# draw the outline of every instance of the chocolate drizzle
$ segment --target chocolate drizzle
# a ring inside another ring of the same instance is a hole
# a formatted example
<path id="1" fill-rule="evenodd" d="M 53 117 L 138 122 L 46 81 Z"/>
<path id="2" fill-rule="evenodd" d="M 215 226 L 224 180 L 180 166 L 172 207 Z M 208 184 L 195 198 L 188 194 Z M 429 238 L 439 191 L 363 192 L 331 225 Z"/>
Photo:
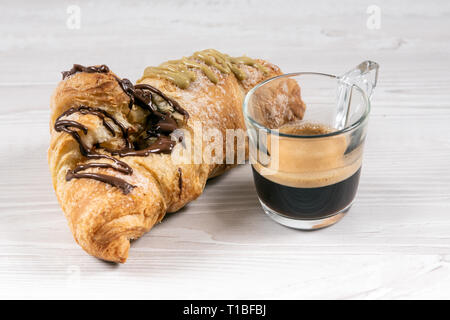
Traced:
<path id="1" fill-rule="evenodd" d="M 114 76 L 120 86 L 130 99 L 129 107 L 136 105 L 150 112 L 147 122 L 150 126 L 145 132 L 142 143 L 137 142 L 132 143 L 128 134 L 128 129 L 107 112 L 101 109 L 84 106 L 69 109 L 63 113 L 56 119 L 54 127 L 56 131 L 69 133 L 79 145 L 81 154 L 88 159 L 105 159 L 110 160 L 114 163 L 94 163 L 80 164 L 75 169 L 67 171 L 66 178 L 67 182 L 74 178 L 87 178 L 100 181 L 121 189 L 124 194 L 128 194 L 136 187 L 130 184 L 123 179 L 108 175 L 83 171 L 92 168 L 98 168 L 111 169 L 130 176 L 133 171 L 129 165 L 112 156 L 126 157 L 131 156 L 147 156 L 153 153 L 171 153 L 176 143 L 168 136 L 179 127 L 177 122 L 170 113 L 160 112 L 153 103 L 152 98 L 154 94 L 161 96 L 174 111 L 181 113 L 187 119 L 189 115 L 176 101 L 169 98 L 159 90 L 147 84 L 139 84 L 135 86 L 127 79 L 120 79 Z M 117 150 L 106 149 L 97 144 L 91 148 L 87 146 L 81 138 L 78 129 L 86 135 L 89 129 L 79 122 L 62 118 L 69 116 L 75 113 L 85 115 L 89 114 L 97 116 L 102 122 L 103 126 L 110 132 L 112 136 L 116 136 L 116 129 L 119 129 L 124 142 L 124 148 Z M 86 67 L 75 64 L 71 70 L 63 72 L 64 79 L 78 72 L 98 73 L 108 73 L 109 69 L 106 65 Z M 111 155 L 95 152 L 95 148 L 102 149 Z M 138 147 L 144 145 L 143 149 Z"/>
<path id="2" fill-rule="evenodd" d="M 69 171 L 66 176 L 66 180 L 69 181 L 74 178 L 88 178 L 100 181 L 109 184 L 122 190 L 122 191 L 125 195 L 131 192 L 135 187 L 124 180 L 113 176 L 96 173 L 74 173 L 73 171 Z"/>
<path id="3" fill-rule="evenodd" d="M 147 148 L 139 150 L 133 149 L 110 150 L 108 151 L 113 155 L 119 155 L 120 157 L 135 156 L 147 156 L 153 153 L 159 153 L 170 154 L 174 147 L 176 143 L 175 141 L 171 140 L 171 138 L 163 135 L 160 135 L 154 143 L 150 144 Z"/>
<path id="4" fill-rule="evenodd" d="M 68 71 L 63 71 L 62 74 L 62 78 L 63 80 L 72 75 L 79 72 L 94 73 L 107 73 L 111 70 L 105 65 L 95 66 L 90 66 L 86 67 L 78 64 L 74 64 L 72 68 Z"/>
<path id="5" fill-rule="evenodd" d="M 141 84 L 133 85 L 130 80 L 126 79 L 120 79 L 116 77 L 116 79 L 123 90 L 129 96 L 130 100 L 129 106 L 130 108 L 135 104 L 143 108 L 152 112 L 157 112 L 157 107 L 153 105 L 152 99 L 152 95 L 155 94 L 159 96 L 165 100 L 173 109 L 183 115 L 187 119 L 189 118 L 189 114 L 174 100 L 168 97 L 162 92 L 158 89 L 154 87 L 147 84 Z"/>
<path id="6" fill-rule="evenodd" d="M 82 125 L 77 122 L 68 120 L 60 120 L 63 117 L 68 116 L 74 113 L 80 113 L 83 115 L 91 114 L 96 116 L 101 119 L 103 124 L 112 135 L 115 136 L 116 132 L 109 122 L 105 121 L 108 119 L 112 121 L 120 130 L 125 143 L 125 148 L 131 148 L 132 145 L 128 138 L 128 132 L 126 128 L 110 114 L 103 110 L 98 108 L 93 108 L 85 106 L 81 106 L 77 108 L 71 108 L 66 111 L 57 118 L 57 123 L 59 119 L 61 125 L 67 122 L 71 122 L 75 126 L 79 125 L 77 129 L 82 129 L 86 135 L 87 131 L 87 128 L 83 126 L 85 128 L 84 129 L 80 127 Z M 56 128 L 56 121 L 55 123 L 55 130 Z"/>
<path id="7" fill-rule="evenodd" d="M 182 169 L 179 167 L 177 170 L 179 174 L 178 176 L 179 180 L 178 178 L 179 194 L 179 198 L 181 198 L 182 193 L 183 189 L 182 186 L 183 186 Z"/>
<path id="8" fill-rule="evenodd" d="M 158 109 L 153 105 L 152 100 L 152 96 L 150 92 L 145 92 L 141 90 L 136 90 L 135 86 L 131 82 L 131 81 L 125 78 L 121 79 L 115 77 L 117 81 L 123 90 L 130 98 L 129 106 L 130 110 L 134 104 L 147 110 L 154 113 Z"/>
<path id="9" fill-rule="evenodd" d="M 186 110 L 183 109 L 175 100 L 171 99 L 158 89 L 147 84 L 136 84 L 135 89 L 143 91 L 147 90 L 152 93 L 158 95 L 164 99 L 172 108 L 181 114 L 187 119 L 189 118 L 189 115 Z"/>
<path id="10" fill-rule="evenodd" d="M 85 134 L 87 134 L 88 130 L 86 126 L 76 121 L 62 119 L 62 118 L 78 112 L 84 115 L 89 114 L 95 115 L 101 118 L 105 127 L 109 128 L 114 132 L 113 128 L 108 123 L 108 126 L 105 125 L 105 117 L 111 120 L 126 132 L 121 124 L 105 111 L 100 109 L 81 106 L 78 108 L 70 108 L 56 119 L 54 127 L 57 132 L 65 132 L 71 135 L 78 143 L 81 154 L 88 159 L 105 159 L 113 161 L 113 164 L 107 163 L 91 163 L 78 165 L 75 169 L 67 171 L 66 180 L 69 181 L 74 178 L 88 178 L 97 180 L 104 182 L 121 189 L 124 194 L 128 194 L 135 187 L 122 179 L 102 174 L 81 172 L 89 168 L 109 168 L 127 175 L 131 175 L 133 171 L 131 167 L 126 163 L 108 155 L 95 152 L 93 149 L 88 147 L 81 138 L 79 133 L 75 129 L 79 129 Z M 128 142 L 128 139 L 124 139 Z"/>

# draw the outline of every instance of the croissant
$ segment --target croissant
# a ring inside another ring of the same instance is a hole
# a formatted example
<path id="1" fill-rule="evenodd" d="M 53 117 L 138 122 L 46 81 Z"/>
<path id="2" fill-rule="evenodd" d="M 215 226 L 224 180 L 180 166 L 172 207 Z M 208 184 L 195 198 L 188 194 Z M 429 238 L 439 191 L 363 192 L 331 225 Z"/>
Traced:
<path id="1" fill-rule="evenodd" d="M 148 67 L 136 85 L 115 75 L 106 65 L 87 67 L 76 65 L 70 70 L 63 73 L 63 79 L 52 94 L 50 125 L 51 140 L 48 152 L 48 160 L 55 192 L 76 241 L 87 253 L 104 260 L 123 263 L 127 260 L 131 240 L 138 238 L 148 231 L 169 212 L 175 212 L 200 195 L 208 178 L 219 175 L 237 163 L 225 163 L 224 158 L 218 151 L 219 161 L 188 161 L 176 163 L 171 154 L 178 148 L 194 147 L 195 139 L 186 139 L 186 134 L 195 134 L 195 124 L 218 130 L 225 139 L 227 129 L 246 129 L 241 108 L 245 93 L 258 83 L 268 78 L 281 74 L 280 69 L 269 62 L 242 57 L 235 58 L 210 49 L 198 52 L 190 57 L 164 63 L 158 67 Z M 289 121 L 302 118 L 305 109 L 297 83 L 288 81 L 285 86 L 273 88 L 273 100 L 278 92 L 290 98 L 285 105 L 267 104 L 266 108 L 273 115 L 282 110 L 279 121 Z M 201 151 L 207 148 L 208 144 L 202 144 Z M 185 133 L 180 135 L 174 134 L 181 131 Z"/>

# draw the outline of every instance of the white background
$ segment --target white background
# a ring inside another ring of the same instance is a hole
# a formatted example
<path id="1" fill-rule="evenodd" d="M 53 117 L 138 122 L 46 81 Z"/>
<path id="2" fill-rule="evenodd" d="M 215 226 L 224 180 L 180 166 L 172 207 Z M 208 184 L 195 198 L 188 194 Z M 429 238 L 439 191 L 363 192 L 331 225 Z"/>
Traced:
<path id="1" fill-rule="evenodd" d="M 382 298 L 450 298 L 450 3 L 446 1 L 307 1 L 151 1 L 145 5 L 137 1 L 0 1 L 0 298 L 9 298 Z M 203 195 L 180 212 L 172 215 L 146 235 L 133 243 L 128 262 L 124 265 L 105 263 L 87 255 L 74 241 L 53 191 L 47 165 L 49 98 L 61 76 L 59 72 L 70 68 L 73 63 L 90 65 L 105 63 L 120 76 L 137 80 L 145 67 L 211 47 L 233 54 L 264 58 L 279 65 L 284 71 L 316 71 L 340 74 L 365 59 L 372 59 L 381 65 L 379 85 L 375 93 L 359 193 L 351 212 L 334 227 L 315 232 L 300 232 L 277 225 L 264 215 L 257 201 L 249 165 L 242 166 L 208 184 Z M 374 3 L 381 9 L 381 29 L 367 29 L 367 7 Z M 81 29 L 68 29 L 66 7 L 75 4 L 81 8 Z"/>

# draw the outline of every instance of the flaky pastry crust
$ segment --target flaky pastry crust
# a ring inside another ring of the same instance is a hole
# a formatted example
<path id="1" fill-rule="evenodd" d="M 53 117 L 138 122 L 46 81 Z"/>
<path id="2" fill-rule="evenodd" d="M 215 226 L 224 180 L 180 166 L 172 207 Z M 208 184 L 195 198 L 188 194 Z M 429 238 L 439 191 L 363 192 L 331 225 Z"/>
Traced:
<path id="1" fill-rule="evenodd" d="M 66 173 L 81 163 L 90 163 L 80 152 L 79 145 L 70 134 L 55 131 L 54 125 L 57 118 L 66 111 L 81 105 L 104 110 L 113 116 L 131 131 L 138 130 L 142 120 L 129 109 L 130 98 L 119 84 L 116 75 L 111 72 L 103 73 L 93 73 L 79 72 L 60 82 L 55 90 L 51 100 L 50 134 L 51 140 L 48 152 L 48 159 L 55 191 L 75 239 L 87 253 L 104 260 L 123 263 L 127 260 L 131 240 L 138 238 L 147 232 L 169 212 L 175 212 L 200 195 L 204 188 L 208 178 L 218 175 L 235 165 L 219 164 L 174 164 L 170 154 L 151 154 L 144 157 L 137 156 L 119 157 L 133 169 L 133 174 L 128 175 L 105 168 L 90 168 L 90 172 L 103 173 L 120 178 L 137 187 L 127 194 L 109 184 L 90 179 L 73 179 L 67 182 Z M 181 127 L 193 133 L 194 122 L 198 121 L 206 128 L 216 128 L 225 136 L 225 129 L 245 129 L 242 107 L 243 98 L 247 91 L 263 80 L 281 74 L 279 68 L 263 60 L 257 60 L 269 69 L 266 75 L 256 68 L 245 65 L 240 66 L 248 76 L 241 82 L 232 74 L 224 74 L 214 70 L 220 80 L 216 85 L 198 70 L 197 78 L 187 89 L 181 89 L 168 80 L 153 78 L 145 78 L 140 82 L 156 87 L 166 95 L 179 103 L 189 114 L 189 118 Z M 69 119 L 77 121 L 88 128 L 87 134 L 80 132 L 80 136 L 89 145 L 100 143 L 119 148 L 121 143 L 119 135 L 113 136 L 102 124 L 99 118 L 93 115 L 72 114 Z M 289 103 L 289 112 L 283 111 L 287 121 L 301 118 L 305 108 L 299 96 Z M 299 90 L 298 86 L 290 84 L 288 90 Z M 102 159 L 106 164 L 109 160 Z M 276 114 L 276 109 L 270 112 Z"/>

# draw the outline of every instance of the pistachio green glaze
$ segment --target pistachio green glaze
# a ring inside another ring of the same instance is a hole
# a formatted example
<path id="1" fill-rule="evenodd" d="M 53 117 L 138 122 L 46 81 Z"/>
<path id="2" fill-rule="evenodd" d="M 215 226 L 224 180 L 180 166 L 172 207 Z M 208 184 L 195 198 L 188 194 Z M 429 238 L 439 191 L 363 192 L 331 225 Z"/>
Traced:
<path id="1" fill-rule="evenodd" d="M 142 79 L 147 78 L 163 78 L 171 81 L 181 88 L 184 89 L 188 87 L 190 83 L 196 80 L 196 75 L 192 68 L 200 69 L 208 78 L 212 83 L 217 84 L 219 80 L 218 75 L 210 68 L 212 67 L 218 70 L 222 73 L 227 74 L 233 73 L 240 82 L 246 78 L 245 72 L 241 70 L 239 66 L 243 64 L 254 67 L 268 75 L 268 69 L 264 66 L 255 60 L 245 56 L 239 57 L 231 57 L 214 49 L 207 49 L 205 50 L 196 52 L 190 57 L 184 57 L 179 60 L 172 60 L 164 63 L 157 67 L 147 67 L 144 72 Z"/>

